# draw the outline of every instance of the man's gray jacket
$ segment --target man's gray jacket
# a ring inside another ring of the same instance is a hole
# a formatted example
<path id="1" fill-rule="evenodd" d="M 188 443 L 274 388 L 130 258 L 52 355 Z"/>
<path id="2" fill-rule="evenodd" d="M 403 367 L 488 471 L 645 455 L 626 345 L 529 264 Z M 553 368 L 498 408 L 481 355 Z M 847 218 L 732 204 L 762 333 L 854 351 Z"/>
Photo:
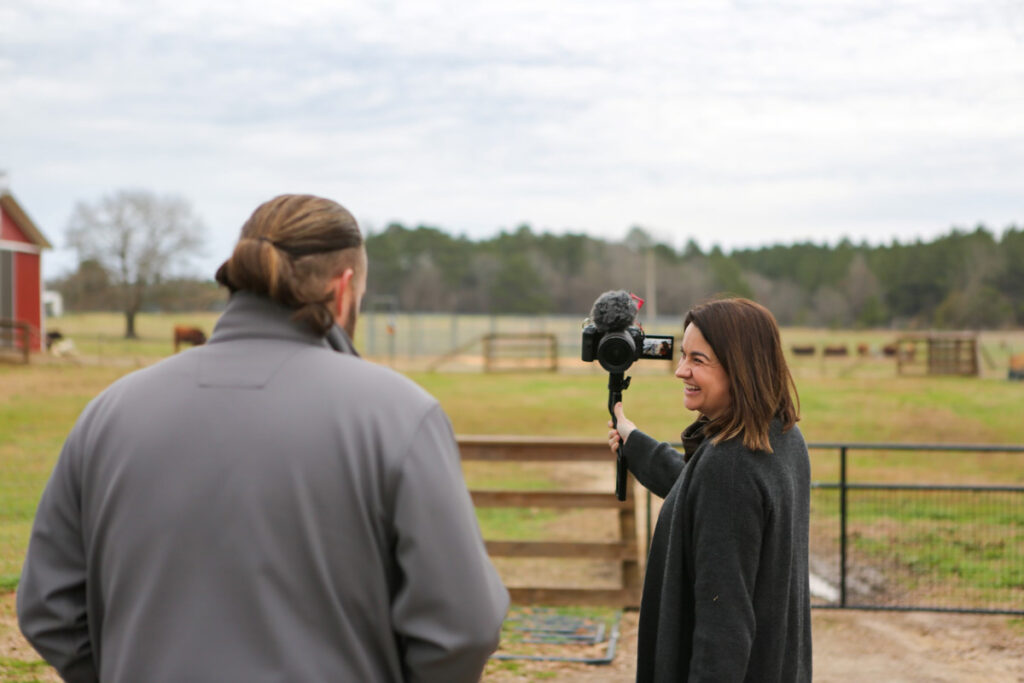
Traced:
<path id="1" fill-rule="evenodd" d="M 401 375 L 330 347 L 348 346 L 339 327 L 324 340 L 290 321 L 289 311 L 266 299 L 242 292 L 233 295 L 208 344 L 122 378 L 89 404 L 69 436 L 38 508 L 18 593 L 19 624 L 29 641 L 69 682 L 295 682 L 476 681 L 496 644 L 509 597 L 487 556 L 464 481 L 450 424 L 436 400 Z"/>

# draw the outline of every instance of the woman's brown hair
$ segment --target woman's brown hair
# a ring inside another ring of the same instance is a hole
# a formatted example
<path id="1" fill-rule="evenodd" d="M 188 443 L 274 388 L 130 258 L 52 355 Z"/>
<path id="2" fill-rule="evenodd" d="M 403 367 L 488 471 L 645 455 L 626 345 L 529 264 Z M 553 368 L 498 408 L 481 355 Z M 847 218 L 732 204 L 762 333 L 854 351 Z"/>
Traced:
<path id="1" fill-rule="evenodd" d="M 334 201 L 310 195 L 281 195 L 259 206 L 243 226 L 232 256 L 217 269 L 216 280 L 233 292 L 243 290 L 263 295 L 294 310 L 293 320 L 306 323 L 318 334 L 324 335 L 335 322 L 331 306 L 334 296 L 329 283 L 347 269 L 364 267 L 358 250 L 363 244 L 362 236 L 352 214 Z"/>
<path id="2" fill-rule="evenodd" d="M 769 441 L 769 431 L 772 420 L 778 417 L 785 432 L 799 420 L 799 397 L 783 352 L 778 325 L 768 309 L 748 299 L 730 298 L 701 304 L 687 313 L 684 322 L 684 329 L 692 323 L 698 328 L 722 365 L 729 382 L 731 401 L 729 411 L 708 425 L 714 443 L 741 436 L 745 446 L 751 450 L 772 451 Z"/>

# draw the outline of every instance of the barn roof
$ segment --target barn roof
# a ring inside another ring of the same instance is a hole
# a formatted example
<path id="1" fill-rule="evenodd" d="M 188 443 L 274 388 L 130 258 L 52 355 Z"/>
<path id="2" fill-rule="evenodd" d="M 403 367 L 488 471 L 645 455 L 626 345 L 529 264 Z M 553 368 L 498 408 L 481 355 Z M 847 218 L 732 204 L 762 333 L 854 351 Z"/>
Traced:
<path id="1" fill-rule="evenodd" d="M 26 237 L 34 244 L 42 248 L 52 248 L 51 244 L 38 228 L 16 200 L 7 190 L 0 193 L 0 209 L 11 217 L 11 218 Z"/>

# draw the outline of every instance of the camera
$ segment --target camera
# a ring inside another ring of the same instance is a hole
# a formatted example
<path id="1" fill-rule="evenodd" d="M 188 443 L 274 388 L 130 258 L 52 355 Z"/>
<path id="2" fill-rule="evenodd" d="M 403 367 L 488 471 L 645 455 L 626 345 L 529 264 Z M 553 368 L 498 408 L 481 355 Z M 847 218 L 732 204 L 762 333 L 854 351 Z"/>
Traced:
<path id="1" fill-rule="evenodd" d="M 583 361 L 590 362 L 596 359 L 605 370 L 611 373 L 624 373 L 638 358 L 671 360 L 674 337 L 659 335 L 646 335 L 638 325 L 631 325 L 621 330 L 601 332 L 592 322 L 584 326 L 582 333 L 582 352 L 581 357 Z"/>
<path id="2" fill-rule="evenodd" d="M 590 317 L 585 320 L 582 335 L 582 360 L 588 362 L 596 359 L 609 374 L 608 389 L 608 411 L 612 419 L 611 425 L 616 425 L 615 405 L 622 400 L 622 392 L 629 387 L 631 378 L 623 375 L 637 359 L 644 358 L 672 360 L 673 336 L 646 335 L 635 321 L 643 300 L 623 290 L 607 291 L 599 296 L 592 308 Z M 622 452 L 618 449 L 616 463 L 616 498 L 622 502 L 626 499 L 628 466 Z"/>

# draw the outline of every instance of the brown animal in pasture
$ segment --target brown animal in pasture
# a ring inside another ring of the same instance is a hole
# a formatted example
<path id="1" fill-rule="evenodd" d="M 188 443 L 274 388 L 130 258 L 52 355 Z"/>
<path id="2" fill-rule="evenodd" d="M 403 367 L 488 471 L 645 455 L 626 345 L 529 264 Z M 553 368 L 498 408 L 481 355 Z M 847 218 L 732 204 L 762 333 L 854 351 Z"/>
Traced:
<path id="1" fill-rule="evenodd" d="M 823 350 L 823 355 L 827 357 L 844 357 L 848 355 L 848 348 L 844 345 L 831 345 L 829 346 L 825 346 Z"/>
<path id="2" fill-rule="evenodd" d="M 859 357 L 865 357 L 869 355 L 870 350 L 868 344 L 864 343 L 857 344 L 857 353 Z"/>
<path id="3" fill-rule="evenodd" d="M 897 357 L 900 362 L 912 362 L 916 355 L 916 346 L 912 343 L 905 344 L 901 347 L 898 343 L 892 343 L 882 346 L 882 352 L 885 357 Z"/>
<path id="4" fill-rule="evenodd" d="M 1010 357 L 1010 367 L 1008 377 L 1010 379 L 1024 380 L 1024 353 L 1014 355 Z"/>
<path id="5" fill-rule="evenodd" d="M 793 345 L 791 348 L 793 354 L 797 356 L 813 356 L 815 353 L 815 346 L 811 345 L 805 346 Z"/>
<path id="6" fill-rule="evenodd" d="M 174 350 L 177 354 L 182 343 L 188 343 L 194 346 L 201 345 L 206 342 L 206 335 L 202 330 L 196 327 L 177 325 L 174 328 Z"/>

